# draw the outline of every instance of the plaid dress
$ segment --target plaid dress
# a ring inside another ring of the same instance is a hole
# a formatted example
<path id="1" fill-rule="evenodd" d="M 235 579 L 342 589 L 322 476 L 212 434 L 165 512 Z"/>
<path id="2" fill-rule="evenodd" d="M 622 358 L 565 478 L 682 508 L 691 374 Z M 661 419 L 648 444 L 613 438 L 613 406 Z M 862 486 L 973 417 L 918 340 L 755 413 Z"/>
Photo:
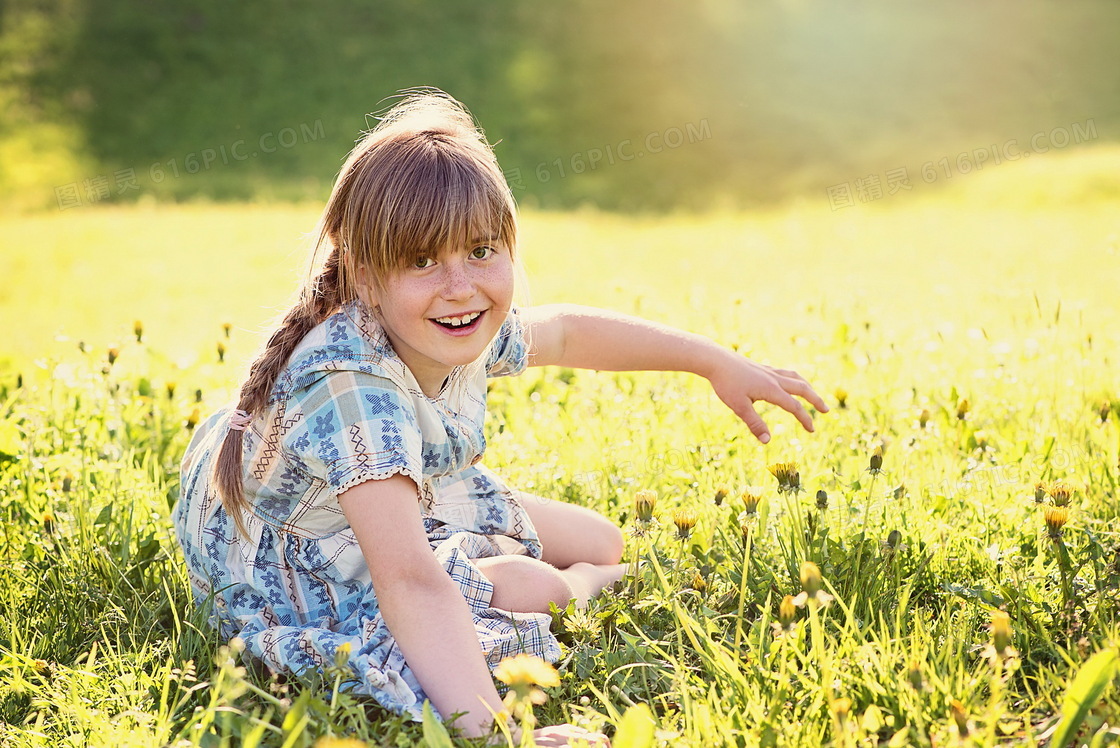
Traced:
<path id="1" fill-rule="evenodd" d="M 367 564 L 337 501 L 337 495 L 362 482 L 404 473 L 419 485 L 422 519 L 433 553 L 460 588 L 474 616 L 479 645 L 491 667 L 507 656 L 524 651 L 555 662 L 560 652 L 547 615 L 510 612 L 489 607 L 493 588 L 472 559 L 509 554 L 541 556 L 536 533 L 516 495 L 481 465 L 487 377 L 518 374 L 526 367 L 527 351 L 520 316 L 511 312 L 483 360 L 454 370 L 436 399 L 424 394 L 365 305 L 354 301 L 311 331 L 293 353 L 271 394 L 268 411 L 255 417 L 243 436 L 243 483 L 250 509 L 246 516 L 249 538 L 241 537 L 211 484 L 213 464 L 227 431 L 231 410 L 218 411 L 197 429 L 185 455 L 181 475 L 181 497 L 172 515 L 197 602 L 211 609 L 213 622 L 226 637 L 240 636 L 249 652 L 274 670 L 298 672 L 332 663 L 340 646 L 349 643 L 348 665 L 354 676 L 350 686 L 392 710 L 419 718 L 425 695 L 380 615 Z"/>

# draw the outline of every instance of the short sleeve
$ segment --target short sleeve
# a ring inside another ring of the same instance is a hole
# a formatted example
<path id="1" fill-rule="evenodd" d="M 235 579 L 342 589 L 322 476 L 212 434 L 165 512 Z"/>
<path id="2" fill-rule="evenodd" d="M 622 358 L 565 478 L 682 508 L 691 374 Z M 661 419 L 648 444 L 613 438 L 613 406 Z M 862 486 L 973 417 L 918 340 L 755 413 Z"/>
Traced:
<path id="1" fill-rule="evenodd" d="M 523 372 L 527 366 L 528 350 L 525 335 L 525 328 L 519 310 L 512 308 L 492 343 L 486 365 L 487 376 L 494 377 L 517 375 Z"/>
<path id="2" fill-rule="evenodd" d="M 296 422 L 282 438 L 283 450 L 290 460 L 314 476 L 325 480 L 337 495 L 362 482 L 385 478 L 398 473 L 407 475 L 419 486 L 423 485 L 422 459 L 422 437 L 411 398 L 388 379 L 378 375 L 352 371 L 327 372 L 310 384 L 292 394 L 285 418 Z"/>

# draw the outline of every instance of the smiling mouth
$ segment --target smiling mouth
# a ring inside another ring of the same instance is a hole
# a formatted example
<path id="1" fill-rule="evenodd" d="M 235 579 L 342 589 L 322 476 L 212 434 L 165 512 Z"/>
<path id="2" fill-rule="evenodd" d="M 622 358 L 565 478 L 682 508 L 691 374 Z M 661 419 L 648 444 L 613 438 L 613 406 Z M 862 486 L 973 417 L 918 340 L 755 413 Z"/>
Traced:
<path id="1" fill-rule="evenodd" d="M 450 316 L 431 319 L 433 322 L 448 330 L 457 331 L 462 331 L 473 328 L 484 313 L 481 311 L 477 311 L 458 316 Z"/>

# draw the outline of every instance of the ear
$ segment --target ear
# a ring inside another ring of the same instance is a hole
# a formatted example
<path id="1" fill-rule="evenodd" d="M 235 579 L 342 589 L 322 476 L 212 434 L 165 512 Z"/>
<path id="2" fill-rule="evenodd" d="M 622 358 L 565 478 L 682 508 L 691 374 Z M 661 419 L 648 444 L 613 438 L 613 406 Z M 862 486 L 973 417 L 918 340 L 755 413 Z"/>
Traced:
<path id="1" fill-rule="evenodd" d="M 355 267 L 355 283 L 354 290 L 359 299 L 371 308 L 375 308 L 379 306 L 379 299 L 376 284 L 372 283 L 370 275 L 366 267 L 359 265 Z"/>

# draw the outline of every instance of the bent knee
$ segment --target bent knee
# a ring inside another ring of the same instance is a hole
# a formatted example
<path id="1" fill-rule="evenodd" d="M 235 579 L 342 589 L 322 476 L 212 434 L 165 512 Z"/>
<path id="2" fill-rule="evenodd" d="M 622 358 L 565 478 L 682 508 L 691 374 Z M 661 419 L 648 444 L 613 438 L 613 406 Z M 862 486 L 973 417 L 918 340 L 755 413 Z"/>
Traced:
<path id="1" fill-rule="evenodd" d="M 546 563 L 535 559 L 521 556 L 503 557 L 486 566 L 480 566 L 493 585 L 494 590 L 491 602 L 492 607 L 515 612 L 527 612 L 548 613 L 551 603 L 562 609 L 575 597 L 572 587 L 560 571 Z"/>
<path id="2" fill-rule="evenodd" d="M 611 565 L 619 563 L 623 556 L 625 541 L 621 529 L 603 516 L 600 522 L 596 523 L 594 531 L 593 555 L 587 560 L 591 563 L 599 565 Z"/>

